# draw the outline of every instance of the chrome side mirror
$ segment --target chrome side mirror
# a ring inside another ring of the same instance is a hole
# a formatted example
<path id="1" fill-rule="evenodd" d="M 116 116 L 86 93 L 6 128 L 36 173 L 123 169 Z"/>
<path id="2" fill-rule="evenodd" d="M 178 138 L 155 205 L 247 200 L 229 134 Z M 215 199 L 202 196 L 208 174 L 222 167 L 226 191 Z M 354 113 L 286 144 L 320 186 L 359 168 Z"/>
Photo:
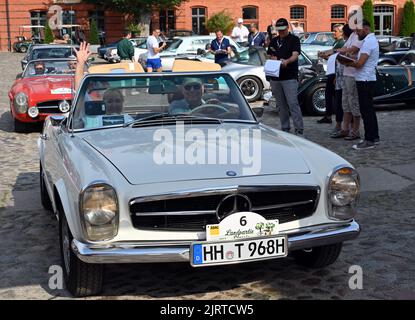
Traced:
<path id="1" fill-rule="evenodd" d="M 264 111 L 264 107 L 262 106 L 254 106 L 256 107 L 252 107 L 252 110 L 256 116 L 256 117 L 261 118 L 263 115 Z"/>

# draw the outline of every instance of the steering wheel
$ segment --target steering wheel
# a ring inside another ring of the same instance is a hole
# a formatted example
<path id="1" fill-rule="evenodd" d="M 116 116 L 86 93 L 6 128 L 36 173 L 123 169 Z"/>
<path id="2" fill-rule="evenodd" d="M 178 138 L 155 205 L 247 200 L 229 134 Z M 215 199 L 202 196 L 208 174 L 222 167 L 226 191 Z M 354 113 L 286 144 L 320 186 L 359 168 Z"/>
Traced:
<path id="1" fill-rule="evenodd" d="M 228 109 L 222 106 L 214 104 L 204 104 L 191 110 L 190 113 L 191 115 L 195 114 L 204 115 L 215 114 L 219 115 L 224 113 L 228 113 L 229 111 Z"/>

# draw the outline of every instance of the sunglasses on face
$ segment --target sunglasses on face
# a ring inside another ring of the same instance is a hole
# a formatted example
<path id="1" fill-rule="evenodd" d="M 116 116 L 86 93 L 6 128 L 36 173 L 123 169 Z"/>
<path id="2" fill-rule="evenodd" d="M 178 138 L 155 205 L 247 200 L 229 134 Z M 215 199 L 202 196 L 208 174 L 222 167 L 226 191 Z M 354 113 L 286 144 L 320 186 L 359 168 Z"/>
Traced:
<path id="1" fill-rule="evenodd" d="M 194 84 L 192 85 L 185 85 L 184 87 L 186 91 L 190 91 L 191 89 L 195 90 L 199 90 L 201 89 L 201 85 L 199 84 Z"/>

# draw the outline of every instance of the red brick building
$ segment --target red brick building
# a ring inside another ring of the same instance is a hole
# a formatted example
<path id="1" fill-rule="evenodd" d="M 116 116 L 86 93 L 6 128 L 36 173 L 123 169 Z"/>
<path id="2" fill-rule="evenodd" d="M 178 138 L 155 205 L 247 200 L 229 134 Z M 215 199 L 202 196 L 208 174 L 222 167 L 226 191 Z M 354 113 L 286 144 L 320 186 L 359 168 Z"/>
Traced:
<path id="1" fill-rule="evenodd" d="M 118 13 L 103 10 L 94 5 L 82 3 L 82 0 L 0 0 L 0 51 L 8 51 L 9 45 L 16 41 L 16 36 L 23 35 L 27 38 L 32 38 L 31 30 L 20 28 L 21 26 L 36 25 L 44 25 L 52 14 L 48 13 L 49 8 L 54 5 L 58 5 L 62 7 L 63 11 L 63 24 L 67 25 L 72 24 L 77 24 L 82 25 L 87 37 L 89 33 L 89 24 L 92 18 L 97 21 L 99 31 L 104 31 L 106 40 L 110 41 L 120 38 L 125 25 L 124 16 Z"/>
<path id="2" fill-rule="evenodd" d="M 219 11 L 226 10 L 236 19 L 243 16 L 246 24 L 250 22 L 258 22 L 261 31 L 265 31 L 272 19 L 284 17 L 291 21 L 295 20 L 300 22 L 303 26 L 305 31 L 322 31 L 330 30 L 333 24 L 346 22 L 347 12 L 351 5 L 361 4 L 364 0 L 327 0 L 323 2 L 315 0 L 240 0 L 235 3 L 218 0 L 187 0 L 177 9 L 154 11 L 152 18 L 152 28 L 157 27 L 163 30 L 178 29 L 189 29 L 199 33 L 205 33 L 204 23 L 210 16 Z M 29 29 L 23 30 L 19 27 L 23 25 L 44 25 L 49 18 L 48 9 L 54 4 L 60 5 L 63 9 L 63 24 L 81 24 L 88 37 L 90 19 L 97 19 L 99 31 L 104 31 L 106 43 L 119 38 L 126 24 L 125 17 L 118 13 L 103 10 L 93 5 L 84 3 L 80 0 L 0 0 L 0 51 L 7 51 L 18 35 L 24 35 L 28 38 L 32 37 Z M 376 33 L 398 35 L 402 17 L 403 6 L 406 0 L 374 0 L 375 10 Z"/>
<path id="3" fill-rule="evenodd" d="M 184 2 L 177 10 L 164 10 L 153 13 L 153 27 L 157 26 L 164 30 L 173 29 L 189 29 L 199 33 L 205 32 L 204 27 L 204 22 L 213 14 L 222 10 L 226 10 L 236 19 L 240 17 L 244 18 L 244 23 L 257 22 L 261 31 L 265 31 L 272 19 L 284 17 L 292 21 L 298 21 L 302 24 L 305 31 L 326 31 L 331 30 L 332 25 L 338 23 L 345 23 L 348 10 L 352 5 L 361 5 L 364 0 L 328 0 L 324 1 L 312 0 L 240 0 L 236 2 L 219 0 L 191 0 Z M 403 7 L 406 0 L 374 0 L 375 12 L 375 25 L 376 33 L 381 34 L 398 34 L 402 16 Z"/>

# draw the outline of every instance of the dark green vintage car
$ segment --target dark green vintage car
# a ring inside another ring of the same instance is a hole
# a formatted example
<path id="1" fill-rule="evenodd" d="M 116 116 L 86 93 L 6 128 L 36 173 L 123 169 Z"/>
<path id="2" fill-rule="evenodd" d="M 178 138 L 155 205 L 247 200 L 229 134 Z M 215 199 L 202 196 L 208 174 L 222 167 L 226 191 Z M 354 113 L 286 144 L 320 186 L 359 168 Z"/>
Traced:
<path id="1" fill-rule="evenodd" d="M 378 105 L 385 104 L 406 103 L 408 104 L 415 103 L 415 52 L 414 55 L 414 60 L 411 64 L 403 61 L 400 65 L 390 66 L 381 66 L 377 67 L 377 83 L 375 89 L 374 103 Z M 308 114 L 313 115 L 325 115 L 325 89 L 327 78 L 323 72 L 311 71 L 307 68 L 307 74 L 300 70 L 300 81 L 298 95 L 299 101 L 301 106 L 306 106 L 302 109 Z M 275 105 L 275 100 L 269 99 L 269 105 Z"/>

